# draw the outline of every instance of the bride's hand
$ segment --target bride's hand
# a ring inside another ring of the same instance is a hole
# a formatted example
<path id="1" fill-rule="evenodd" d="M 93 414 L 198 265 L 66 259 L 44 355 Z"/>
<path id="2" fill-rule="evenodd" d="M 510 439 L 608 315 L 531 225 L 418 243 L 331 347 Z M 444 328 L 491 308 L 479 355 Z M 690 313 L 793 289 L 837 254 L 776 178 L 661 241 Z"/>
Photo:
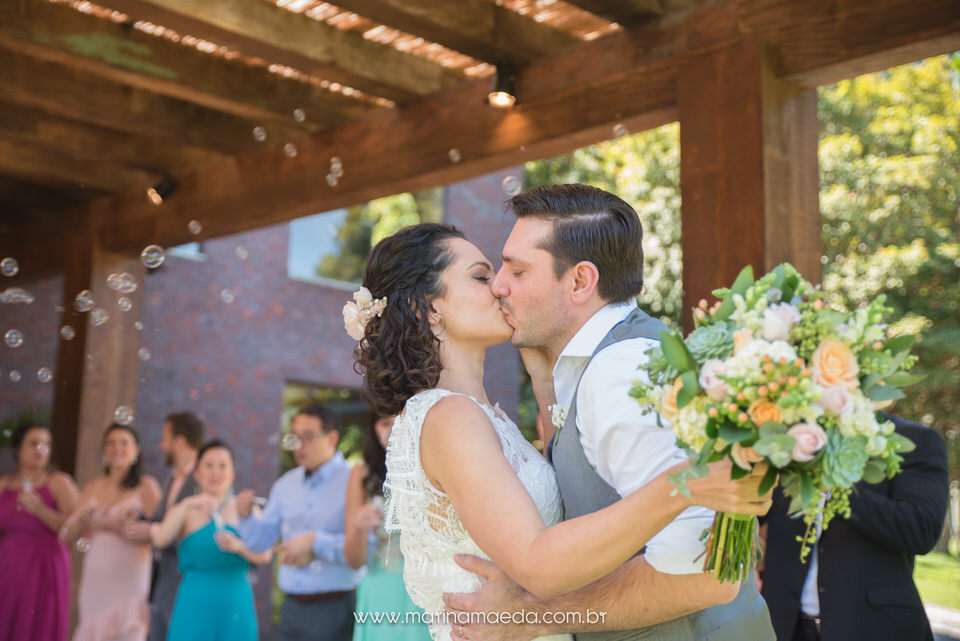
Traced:
<path id="1" fill-rule="evenodd" d="M 548 382 L 552 382 L 553 376 L 553 368 L 555 364 L 555 360 L 551 357 L 545 348 L 535 347 L 526 347 L 519 350 L 525 368 L 534 384 Z"/>
<path id="2" fill-rule="evenodd" d="M 768 511 L 772 503 L 772 487 L 765 495 L 759 496 L 759 487 L 768 467 L 766 463 L 757 464 L 750 475 L 737 480 L 731 480 L 730 476 L 732 464 L 728 459 L 707 465 L 710 472 L 705 478 L 688 480 L 687 486 L 691 493 L 690 504 L 703 506 L 718 512 L 748 514 L 760 516 Z M 684 463 L 674 467 L 671 471 L 681 468 L 689 463 Z"/>

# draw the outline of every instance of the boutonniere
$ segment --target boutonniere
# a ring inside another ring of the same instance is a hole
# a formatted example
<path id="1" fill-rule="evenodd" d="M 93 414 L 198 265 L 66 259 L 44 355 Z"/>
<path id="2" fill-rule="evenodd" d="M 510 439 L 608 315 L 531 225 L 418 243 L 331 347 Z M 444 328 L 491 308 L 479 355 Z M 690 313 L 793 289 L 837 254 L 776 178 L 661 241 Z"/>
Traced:
<path id="1" fill-rule="evenodd" d="M 558 431 L 562 428 L 566 421 L 569 408 L 569 405 L 563 405 L 555 404 L 548 407 L 551 413 L 551 421 Z"/>

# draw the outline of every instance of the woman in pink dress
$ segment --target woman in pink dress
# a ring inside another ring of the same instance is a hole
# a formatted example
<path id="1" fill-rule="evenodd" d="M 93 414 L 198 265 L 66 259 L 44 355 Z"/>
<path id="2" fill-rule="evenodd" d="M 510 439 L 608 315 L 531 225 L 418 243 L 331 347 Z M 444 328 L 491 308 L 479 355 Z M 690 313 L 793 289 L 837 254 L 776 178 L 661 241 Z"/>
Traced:
<path id="1" fill-rule="evenodd" d="M 52 440 L 49 428 L 35 422 L 28 422 L 18 427 L 10 440 L 17 466 L 15 473 L 0 478 L 0 566 L 4 578 L 0 582 L 0 641 L 66 641 L 69 623 L 70 585 L 70 564 L 69 553 L 56 534 L 70 512 L 75 508 L 78 492 L 73 480 L 65 473 L 54 471 L 50 467 Z"/>
<path id="2" fill-rule="evenodd" d="M 149 593 L 151 557 L 149 544 L 131 541 L 126 538 L 126 526 L 128 522 L 144 515 L 154 514 L 162 492 L 155 478 L 143 475 L 138 434 L 132 426 L 112 424 L 103 437 L 105 473 L 86 484 L 78 502 L 79 506 L 64 525 L 60 538 L 85 552 L 78 596 L 78 623 L 72 641 L 143 641 L 146 637 L 148 622 L 147 602 Z"/>

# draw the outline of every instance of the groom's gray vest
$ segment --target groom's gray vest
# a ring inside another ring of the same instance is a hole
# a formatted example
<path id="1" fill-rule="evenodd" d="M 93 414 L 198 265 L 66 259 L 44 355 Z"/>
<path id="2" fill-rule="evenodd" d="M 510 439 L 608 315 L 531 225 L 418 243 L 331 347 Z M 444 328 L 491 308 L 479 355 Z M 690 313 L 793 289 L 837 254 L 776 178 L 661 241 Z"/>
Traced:
<path id="1" fill-rule="evenodd" d="M 625 641 L 629 640 L 664 641 L 774 641 L 775 637 L 766 605 L 757 589 L 755 579 L 743 583 L 737 597 L 730 603 L 709 608 L 682 618 L 646 628 L 635 630 L 576 634 L 577 641 Z M 571 519 L 600 510 L 618 501 L 622 497 L 599 476 L 584 454 L 576 424 L 576 390 L 564 426 L 547 446 L 547 457 L 555 468 L 565 512 L 565 519 Z M 617 342 L 635 338 L 648 338 L 659 340 L 659 330 L 666 328 L 661 322 L 636 309 L 623 321 L 610 330 L 591 355 L 591 360 L 603 349 Z"/>

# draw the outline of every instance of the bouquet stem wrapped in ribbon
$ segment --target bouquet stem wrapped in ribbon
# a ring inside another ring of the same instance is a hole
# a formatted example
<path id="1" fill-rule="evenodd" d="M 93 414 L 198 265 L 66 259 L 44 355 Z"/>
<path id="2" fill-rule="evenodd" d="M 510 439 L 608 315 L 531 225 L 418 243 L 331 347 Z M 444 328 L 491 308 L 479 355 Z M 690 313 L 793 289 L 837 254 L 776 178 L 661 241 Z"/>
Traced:
<path id="1" fill-rule="evenodd" d="M 801 542 L 801 559 L 805 559 L 813 542 L 818 519 L 825 530 L 835 515 L 850 516 L 849 496 L 854 484 L 862 480 L 875 483 L 899 473 L 902 453 L 914 448 L 878 411 L 904 395 L 900 389 L 921 379 L 908 373 L 917 359 L 909 354 L 914 336 L 889 337 L 883 295 L 850 312 L 829 308 L 821 291 L 803 279 L 791 265 L 783 264 L 755 281 L 751 266 L 744 269 L 731 287 L 714 291 L 719 301 L 709 309 L 705 300 L 694 310 L 695 330 L 684 340 L 680 334 L 661 332 L 659 346 L 651 350 L 646 366 L 650 381 L 636 383 L 630 394 L 668 421 L 679 442 L 690 454 L 692 464 L 671 477 L 678 490 L 688 496 L 687 479 L 705 477 L 708 463 L 728 458 L 733 462 L 733 479 L 748 475 L 760 461 L 769 465 L 760 485 L 761 496 L 771 489 L 779 478 L 794 515 L 804 518 L 807 528 Z M 707 532 L 704 570 L 721 580 L 733 582 L 745 579 L 758 562 L 756 518 L 720 512 Z"/>

